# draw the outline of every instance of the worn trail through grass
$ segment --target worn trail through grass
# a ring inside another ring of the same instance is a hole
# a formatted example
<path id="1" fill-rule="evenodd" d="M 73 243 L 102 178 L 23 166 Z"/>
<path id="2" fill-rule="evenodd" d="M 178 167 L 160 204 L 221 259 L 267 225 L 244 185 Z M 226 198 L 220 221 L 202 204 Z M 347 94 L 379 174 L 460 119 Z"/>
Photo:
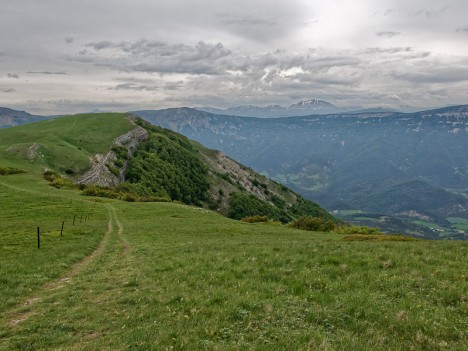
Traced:
<path id="1" fill-rule="evenodd" d="M 35 296 L 29 298 L 23 303 L 13 310 L 7 313 L 8 317 L 8 323 L 10 327 L 15 327 L 26 320 L 33 315 L 37 314 L 36 307 L 37 304 L 43 301 L 44 297 L 48 295 L 52 292 L 64 288 L 67 284 L 71 284 L 74 277 L 81 272 L 83 268 L 89 264 L 97 257 L 102 254 L 108 242 L 111 235 L 115 234 L 114 223 L 118 225 L 118 234 L 121 241 L 122 239 L 123 227 L 117 217 L 114 209 L 110 204 L 105 204 L 109 215 L 106 232 L 96 249 L 82 260 L 74 265 L 64 274 L 58 279 L 47 283 L 37 292 Z M 127 251 L 128 245 L 126 242 L 124 246 Z"/>
<path id="2" fill-rule="evenodd" d="M 89 255 L 74 265 L 58 279 L 48 282 L 25 301 L 6 313 L 1 324 L 11 332 L 11 336 L 0 340 L 0 350 L 14 348 L 16 336 L 28 334 L 29 326 L 36 324 L 45 319 L 56 320 L 55 315 L 60 321 L 60 316 L 67 315 L 61 311 L 70 307 L 70 300 L 81 302 L 88 300 L 92 305 L 84 303 L 79 307 L 87 310 L 86 314 L 91 314 L 95 312 L 94 304 L 101 303 L 108 290 L 114 290 L 116 285 L 123 284 L 118 278 L 129 278 L 126 269 L 130 247 L 123 234 L 124 229 L 113 206 L 109 204 L 104 204 L 108 213 L 107 230 L 96 249 Z M 102 294 L 92 294 L 105 284 Z M 73 323 L 81 324 L 80 317 L 74 318 Z M 116 272 L 123 269 L 121 275 Z M 95 330 L 91 333 L 95 336 Z M 84 288 L 86 286 L 94 289 Z"/>

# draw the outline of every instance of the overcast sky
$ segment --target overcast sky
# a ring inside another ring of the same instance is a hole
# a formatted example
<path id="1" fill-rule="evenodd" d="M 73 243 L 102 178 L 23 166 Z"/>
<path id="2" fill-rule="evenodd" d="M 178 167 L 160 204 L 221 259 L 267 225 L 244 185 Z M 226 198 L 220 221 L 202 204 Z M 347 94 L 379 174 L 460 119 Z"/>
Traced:
<path id="1" fill-rule="evenodd" d="M 276 104 L 286 105 L 310 98 L 324 99 L 338 106 L 386 107 L 413 106 L 421 108 L 468 103 L 468 0 L 326 0 L 251 0 L 247 1 L 219 0 L 78 0 L 0 0 L 0 105 L 39 114 L 73 113 L 97 110 L 121 111 L 186 106 L 206 106 L 223 107 L 247 104 L 265 105 Z"/>

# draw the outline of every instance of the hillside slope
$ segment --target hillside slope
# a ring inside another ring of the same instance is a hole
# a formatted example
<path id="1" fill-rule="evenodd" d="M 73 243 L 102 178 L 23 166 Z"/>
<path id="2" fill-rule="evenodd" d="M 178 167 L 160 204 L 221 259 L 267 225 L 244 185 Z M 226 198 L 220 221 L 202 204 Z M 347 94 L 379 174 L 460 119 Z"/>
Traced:
<path id="1" fill-rule="evenodd" d="M 124 114 L 111 113 L 107 114 L 87 114 L 62 117 L 25 125 L 0 130 L 0 161 L 6 165 L 16 166 L 30 170 L 42 171 L 47 168 L 69 175 L 82 174 L 91 167 L 90 159 L 96 154 L 107 152 L 111 147 L 115 138 L 136 128 Z"/>
<path id="2" fill-rule="evenodd" d="M 269 119 L 216 115 L 187 108 L 137 112 L 141 116 L 152 123 L 177 131 L 212 148 L 219 149 L 232 157 L 279 182 L 285 184 L 307 198 L 316 200 L 327 209 L 339 213 L 352 210 L 395 217 L 412 225 L 400 226 L 399 230 L 405 231 L 423 218 L 429 223 L 445 225 L 450 217 L 468 218 L 468 105 L 407 114 L 390 112 L 355 113 Z M 419 228 L 429 237 L 460 235 L 461 231 L 448 225 L 445 232 L 435 230 L 428 228 Z M 408 192 L 408 184 L 422 184 L 426 184 Z M 424 190 L 424 201 L 420 202 L 421 194 L 417 189 Z M 378 222 L 374 224 L 385 227 L 386 223 Z M 395 226 L 383 229 L 395 230 Z"/>
<path id="3" fill-rule="evenodd" d="M 256 215 L 266 216 L 271 219 L 286 223 L 302 215 L 310 215 L 334 222 L 334 217 L 314 203 L 304 199 L 290 190 L 243 166 L 219 152 L 208 149 L 172 131 L 154 126 L 125 114 L 108 114 L 89 114 L 63 117 L 43 122 L 8 129 L 0 131 L 0 165 L 14 167 L 30 171 L 42 172 L 46 170 L 55 171 L 85 188 L 84 194 L 116 197 L 130 201 L 151 200 L 179 201 L 188 204 L 209 208 L 235 219 Z M 56 180 L 54 186 L 64 186 L 65 182 Z M 95 185 L 112 187 L 108 189 L 96 189 Z M 47 178 L 54 180 L 57 176 L 50 174 Z"/>

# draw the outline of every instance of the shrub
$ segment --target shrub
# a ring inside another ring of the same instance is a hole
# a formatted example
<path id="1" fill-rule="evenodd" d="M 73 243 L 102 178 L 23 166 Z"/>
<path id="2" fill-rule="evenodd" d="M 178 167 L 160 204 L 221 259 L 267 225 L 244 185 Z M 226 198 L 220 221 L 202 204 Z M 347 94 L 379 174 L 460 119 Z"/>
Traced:
<path id="1" fill-rule="evenodd" d="M 268 222 L 268 218 L 267 216 L 263 216 L 257 215 L 255 216 L 250 216 L 241 218 L 241 221 L 249 223 L 255 223 L 264 222 Z"/>
<path id="2" fill-rule="evenodd" d="M 333 222 L 324 220 L 324 219 L 319 217 L 305 216 L 301 216 L 289 224 L 290 227 L 293 228 L 311 231 L 323 231 L 328 232 L 334 229 L 335 225 Z"/>
<path id="3" fill-rule="evenodd" d="M 76 186 L 70 179 L 64 178 L 58 173 L 51 170 L 46 170 L 43 174 L 44 179 L 45 179 L 51 183 L 49 185 L 59 189 L 61 188 L 74 189 L 76 188 Z"/>
<path id="4" fill-rule="evenodd" d="M 117 159 L 114 161 L 114 165 L 117 167 L 122 168 L 124 164 L 124 163 L 121 159 Z"/>
<path id="5" fill-rule="evenodd" d="M 9 175 L 14 174 L 25 173 L 25 171 L 15 168 L 0 166 L 0 175 Z"/>
<path id="6" fill-rule="evenodd" d="M 87 187 L 83 190 L 82 194 L 88 196 L 96 196 L 115 199 L 120 199 L 124 196 L 115 189 L 106 187 L 94 186 L 89 186 L 91 187 Z"/>
<path id="7" fill-rule="evenodd" d="M 343 225 L 345 226 L 340 226 L 335 228 L 334 231 L 335 233 L 340 234 L 352 235 L 356 234 L 367 235 L 379 235 L 384 234 L 377 228 L 364 226 L 354 225 Z"/>
<path id="8" fill-rule="evenodd" d="M 106 166 L 110 172 L 114 174 L 115 176 L 119 176 L 119 169 L 115 167 L 110 164 L 106 164 Z"/>

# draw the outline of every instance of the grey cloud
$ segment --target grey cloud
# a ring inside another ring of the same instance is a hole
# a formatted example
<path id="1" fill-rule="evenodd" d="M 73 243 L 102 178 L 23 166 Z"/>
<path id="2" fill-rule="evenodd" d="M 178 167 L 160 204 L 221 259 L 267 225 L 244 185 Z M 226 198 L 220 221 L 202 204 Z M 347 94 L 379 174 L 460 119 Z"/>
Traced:
<path id="1" fill-rule="evenodd" d="M 428 18 L 435 17 L 442 14 L 443 13 L 450 9 L 450 6 L 448 5 L 438 10 L 431 10 L 421 9 L 417 11 L 409 13 L 408 15 L 409 17 L 413 17 L 424 16 Z"/>
<path id="2" fill-rule="evenodd" d="M 202 41 L 193 46 L 184 44 L 170 44 L 159 41 L 140 40 L 135 42 L 121 42 L 117 43 L 106 41 L 85 44 L 86 46 L 92 48 L 97 52 L 108 49 L 112 49 L 117 50 L 118 58 L 112 59 L 105 57 L 96 56 L 92 58 L 87 56 L 86 61 L 95 63 L 102 66 L 106 66 L 117 70 L 165 74 L 172 73 L 205 74 L 210 75 L 223 73 L 222 66 L 224 66 L 223 61 L 233 53 L 229 50 L 225 49 L 221 43 L 213 44 L 206 43 Z"/>
<path id="3" fill-rule="evenodd" d="M 48 71 L 28 71 L 25 73 L 30 74 L 34 74 L 51 75 L 71 75 L 67 72 L 61 71 L 56 72 Z"/>
<path id="4" fill-rule="evenodd" d="M 160 90 L 160 88 L 155 86 L 150 85 L 146 85 L 134 83 L 124 83 L 116 86 L 112 88 L 109 88 L 109 90 L 124 90 L 143 91 L 155 91 Z"/>
<path id="5" fill-rule="evenodd" d="M 464 27 L 461 27 L 456 29 L 457 34 L 459 32 L 461 32 L 468 33 L 468 26 Z"/>
<path id="6" fill-rule="evenodd" d="M 17 79 L 19 78 L 19 75 L 15 73 L 8 73 L 7 76 L 8 78 L 12 78 Z"/>
<path id="7" fill-rule="evenodd" d="M 381 31 L 376 33 L 377 36 L 387 38 L 392 38 L 401 34 L 400 32 L 390 31 Z"/>
<path id="8" fill-rule="evenodd" d="M 1 89 L 0 91 L 4 93 L 9 93 L 17 91 L 13 88 L 0 88 Z"/>
<path id="9" fill-rule="evenodd" d="M 420 59 L 425 58 L 431 55 L 431 52 L 425 51 L 426 52 L 412 53 L 405 56 L 405 59 Z"/>
<path id="10" fill-rule="evenodd" d="M 392 9 L 388 9 L 384 12 L 384 16 L 387 16 L 393 13 L 395 11 Z"/>
<path id="11" fill-rule="evenodd" d="M 119 46 L 119 44 L 113 43 L 109 41 L 102 41 L 98 42 L 95 42 L 86 44 L 87 47 L 90 47 L 97 51 L 105 49 L 114 48 Z"/>
<path id="12" fill-rule="evenodd" d="M 233 16 L 229 14 L 219 14 L 218 17 L 221 18 L 220 23 L 228 25 L 254 26 L 275 26 L 279 24 L 275 21 L 269 20 L 264 18 L 253 16 Z"/>
<path id="13" fill-rule="evenodd" d="M 69 44 L 71 44 L 74 40 L 74 38 L 72 37 L 66 37 L 64 38 L 66 43 Z"/>
<path id="14" fill-rule="evenodd" d="M 412 52 L 414 49 L 411 47 L 395 47 L 389 48 L 371 47 L 373 48 L 368 48 L 366 49 L 366 53 L 371 54 L 384 54 L 382 53 L 391 54 L 395 54 Z"/>
<path id="15" fill-rule="evenodd" d="M 317 76 L 313 74 L 298 74 L 293 77 L 303 83 L 313 83 L 319 85 L 338 85 L 347 86 L 355 84 L 360 79 L 357 77 L 351 78 L 346 80 L 345 77 L 321 76 Z"/>
<path id="16" fill-rule="evenodd" d="M 181 81 L 173 82 L 167 82 L 164 87 L 165 89 L 170 90 L 176 90 L 180 89 L 184 87 L 184 81 L 180 80 Z"/>
<path id="17" fill-rule="evenodd" d="M 426 69 L 413 72 L 395 73 L 394 74 L 395 77 L 402 80 L 420 84 L 441 83 L 450 83 L 468 81 L 468 66 L 461 66 L 459 67 L 426 67 Z"/>

